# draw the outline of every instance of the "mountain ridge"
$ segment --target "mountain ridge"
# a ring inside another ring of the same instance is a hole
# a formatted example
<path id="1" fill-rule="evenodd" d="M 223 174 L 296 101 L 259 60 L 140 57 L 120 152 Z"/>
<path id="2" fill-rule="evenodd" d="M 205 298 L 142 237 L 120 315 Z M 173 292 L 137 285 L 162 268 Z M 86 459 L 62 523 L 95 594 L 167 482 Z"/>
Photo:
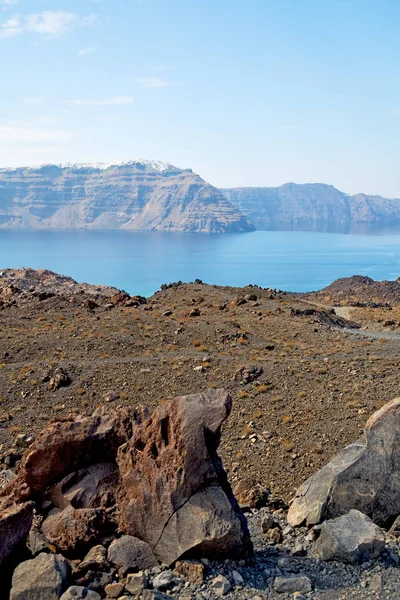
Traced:
<path id="1" fill-rule="evenodd" d="M 200 232 L 217 233 L 253 231 L 254 227 L 248 219 L 243 215 L 215 188 L 190 169 L 181 169 L 167 163 L 134 159 L 117 163 L 91 163 L 58 165 L 50 164 L 32 167 L 7 168 L 0 171 L 0 228 L 78 228 Z"/>
<path id="2" fill-rule="evenodd" d="M 317 231 L 338 230 L 346 232 L 356 225 L 395 225 L 400 223 L 400 199 L 360 193 L 353 195 L 346 194 L 329 184 L 320 183 L 298 184 L 290 182 L 277 187 L 257 187 L 219 188 L 225 197 L 250 219 L 257 229 L 265 230 L 274 229 L 309 229 Z"/>

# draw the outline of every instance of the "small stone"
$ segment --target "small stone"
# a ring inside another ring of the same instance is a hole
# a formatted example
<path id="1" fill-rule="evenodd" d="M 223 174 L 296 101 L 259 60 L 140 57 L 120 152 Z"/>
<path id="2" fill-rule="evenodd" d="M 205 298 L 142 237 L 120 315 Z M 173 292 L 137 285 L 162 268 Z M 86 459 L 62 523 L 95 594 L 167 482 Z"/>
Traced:
<path id="1" fill-rule="evenodd" d="M 105 588 L 105 592 L 108 598 L 113 598 L 111 599 L 119 598 L 122 593 L 123 593 L 124 589 L 124 584 L 120 583 L 110 583 L 112 584 L 108 584 Z"/>
<path id="2" fill-rule="evenodd" d="M 172 310 L 167 310 L 163 312 L 162 315 L 164 317 L 171 316 L 172 314 Z"/>
<path id="3" fill-rule="evenodd" d="M 382 590 L 382 577 L 378 574 L 374 574 L 371 580 L 369 585 L 369 589 L 374 592 L 380 597 Z"/>
<path id="4" fill-rule="evenodd" d="M 269 530 L 274 528 L 277 526 L 277 522 L 273 519 L 271 515 L 267 515 L 262 518 L 261 523 L 261 528 L 263 532 L 263 533 L 267 533 Z"/>
<path id="5" fill-rule="evenodd" d="M 114 391 L 110 391 L 104 395 L 104 401 L 107 402 L 111 402 L 116 401 L 120 399 L 120 395 L 119 393 Z"/>
<path id="6" fill-rule="evenodd" d="M 244 582 L 244 580 L 242 576 L 238 571 L 234 570 L 233 572 L 232 570 L 232 577 L 236 585 L 242 585 Z"/>
<path id="7" fill-rule="evenodd" d="M 301 576 L 287 577 L 276 577 L 274 584 L 274 589 L 277 593 L 281 593 L 308 592 L 312 591 L 312 587 L 310 579 L 308 577 L 300 575 Z"/>
<path id="8" fill-rule="evenodd" d="M 222 596 L 229 592 L 231 590 L 232 586 L 228 579 L 222 575 L 219 575 L 213 579 L 211 586 L 212 589 L 217 596 Z"/>
<path id="9" fill-rule="evenodd" d="M 163 593 L 159 591 L 145 589 L 143 592 L 142 597 L 143 600 L 171 600 L 171 596 Z"/>
<path id="10" fill-rule="evenodd" d="M 171 587 L 174 582 L 174 574 L 170 569 L 161 573 L 154 578 L 152 582 L 153 588 L 157 590 L 162 590 L 160 591 L 166 590 Z"/>
<path id="11" fill-rule="evenodd" d="M 125 586 L 126 590 L 134 596 L 138 596 L 142 593 L 146 583 L 146 580 L 143 573 L 139 572 L 134 574 L 128 574 Z"/>
<path id="12" fill-rule="evenodd" d="M 85 587 L 79 586 L 71 586 L 61 596 L 60 600 L 101 600 L 101 596 L 96 592 Z"/>
<path id="13" fill-rule="evenodd" d="M 267 539 L 274 543 L 278 543 L 280 542 L 282 537 L 280 528 L 276 527 L 272 529 L 270 529 L 267 533 Z"/>

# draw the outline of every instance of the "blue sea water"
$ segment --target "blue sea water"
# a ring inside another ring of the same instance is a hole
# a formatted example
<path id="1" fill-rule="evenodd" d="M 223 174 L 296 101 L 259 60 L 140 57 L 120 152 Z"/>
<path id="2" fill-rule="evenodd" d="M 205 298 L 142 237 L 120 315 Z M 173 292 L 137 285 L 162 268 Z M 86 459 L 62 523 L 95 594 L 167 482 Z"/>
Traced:
<path id="1" fill-rule="evenodd" d="M 21 231 L 1 230 L 0 235 L 0 268 L 13 267 L 46 268 L 72 277 L 77 280 L 95 284 L 113 285 L 132 294 L 151 295 L 163 284 L 179 280 L 192 281 L 197 278 L 211 284 L 239 286 L 253 284 L 293 291 L 306 291 L 320 289 L 338 278 L 358 274 L 367 275 L 375 279 L 395 279 L 400 276 L 400 235 L 351 235 L 324 233 L 269 231 L 257 231 L 253 233 L 216 235 L 146 232 L 73 230 Z"/>

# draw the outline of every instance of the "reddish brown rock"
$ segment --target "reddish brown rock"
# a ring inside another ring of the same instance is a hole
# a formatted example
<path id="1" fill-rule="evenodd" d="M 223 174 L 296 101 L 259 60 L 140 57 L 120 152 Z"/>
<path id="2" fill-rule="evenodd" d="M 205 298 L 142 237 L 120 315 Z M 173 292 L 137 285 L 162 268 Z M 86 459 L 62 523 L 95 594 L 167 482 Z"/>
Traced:
<path id="1" fill-rule="evenodd" d="M 23 539 L 27 536 L 32 524 L 33 518 L 33 503 L 29 502 L 30 503 L 18 504 L 0 511 L 0 564 Z"/>
<path id="2" fill-rule="evenodd" d="M 219 444 L 221 427 L 231 410 L 231 397 L 222 390 L 211 390 L 206 393 L 175 398 L 159 406 L 149 419 L 136 428 L 131 439 L 120 448 L 117 460 L 120 470 L 120 487 L 118 495 L 120 529 L 125 533 L 146 541 L 160 561 L 171 564 L 187 552 L 203 556 L 221 554 L 245 555 L 251 550 L 246 522 L 234 498 L 216 452 Z"/>
<path id="3" fill-rule="evenodd" d="M 73 416 L 55 421 L 46 428 L 25 454 L 16 479 L 10 484 L 0 491 L 0 496 L 7 496 L 11 502 L 29 499 L 42 499 L 43 495 L 47 488 L 67 475 L 76 471 L 77 467 L 82 467 L 102 462 L 114 461 L 117 453 L 118 447 L 128 439 L 131 433 L 132 425 L 137 415 L 123 411 L 107 413 L 104 409 L 99 409 L 91 417 Z"/>

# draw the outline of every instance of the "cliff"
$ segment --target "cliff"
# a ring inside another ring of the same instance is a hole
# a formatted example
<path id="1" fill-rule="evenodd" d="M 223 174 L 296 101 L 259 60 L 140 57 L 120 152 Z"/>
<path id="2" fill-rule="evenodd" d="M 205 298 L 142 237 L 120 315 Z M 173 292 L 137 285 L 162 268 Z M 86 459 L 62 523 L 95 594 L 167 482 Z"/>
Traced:
<path id="1" fill-rule="evenodd" d="M 380 196 L 372 196 L 361 194 L 350 196 L 329 185 L 323 184 L 299 184 L 289 183 L 278 187 L 264 188 L 238 188 L 221 190 L 225 197 L 250 219 L 257 229 L 279 229 L 346 232 L 358 229 L 368 230 L 368 227 L 379 226 L 394 226 L 400 224 L 400 199 L 387 199 Z"/>
<path id="2" fill-rule="evenodd" d="M 185 232 L 211 232 L 215 233 L 253 231 L 254 227 L 219 191 L 189 169 L 183 170 L 168 164 L 152 161 L 135 160 L 116 164 L 58 165 L 49 165 L 0 170 L 0 228 L 71 228 L 120 229 Z"/>

